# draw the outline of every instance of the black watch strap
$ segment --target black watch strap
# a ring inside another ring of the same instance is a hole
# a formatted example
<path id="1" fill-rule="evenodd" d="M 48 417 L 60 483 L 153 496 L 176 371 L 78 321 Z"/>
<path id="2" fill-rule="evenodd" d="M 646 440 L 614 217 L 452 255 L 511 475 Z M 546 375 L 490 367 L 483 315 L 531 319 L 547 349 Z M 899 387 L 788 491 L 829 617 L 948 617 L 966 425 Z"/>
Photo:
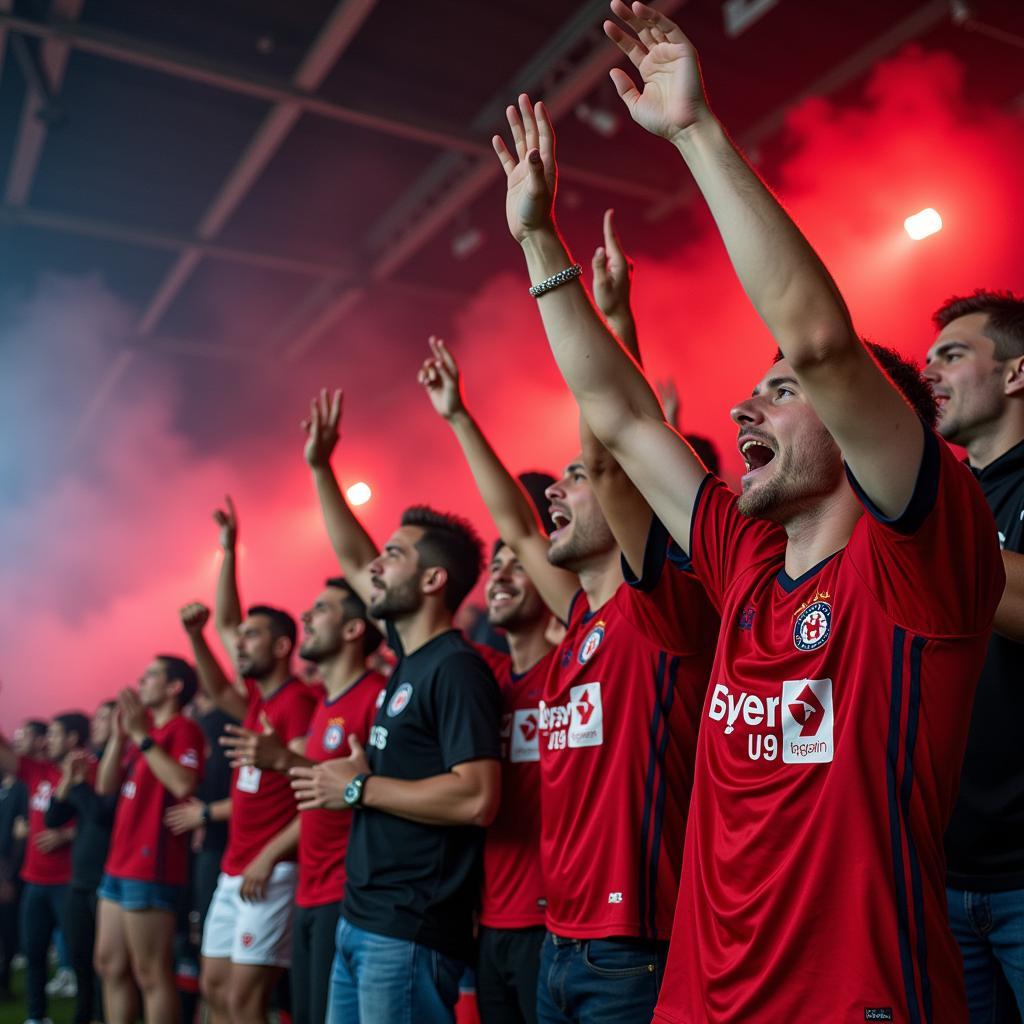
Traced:
<path id="1" fill-rule="evenodd" d="M 139 742 L 139 750 L 144 754 L 155 746 L 155 741 L 151 736 L 147 735 Z"/>

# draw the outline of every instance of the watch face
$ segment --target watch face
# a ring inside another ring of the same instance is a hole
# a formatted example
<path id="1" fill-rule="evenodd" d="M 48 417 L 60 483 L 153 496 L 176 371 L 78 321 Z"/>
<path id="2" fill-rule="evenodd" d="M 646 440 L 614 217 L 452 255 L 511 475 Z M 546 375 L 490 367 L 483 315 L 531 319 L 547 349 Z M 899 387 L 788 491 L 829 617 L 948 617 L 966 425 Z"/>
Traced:
<path id="1" fill-rule="evenodd" d="M 350 782 L 345 788 L 343 795 L 345 802 L 349 804 L 354 804 L 358 800 L 361 788 L 354 782 Z"/>

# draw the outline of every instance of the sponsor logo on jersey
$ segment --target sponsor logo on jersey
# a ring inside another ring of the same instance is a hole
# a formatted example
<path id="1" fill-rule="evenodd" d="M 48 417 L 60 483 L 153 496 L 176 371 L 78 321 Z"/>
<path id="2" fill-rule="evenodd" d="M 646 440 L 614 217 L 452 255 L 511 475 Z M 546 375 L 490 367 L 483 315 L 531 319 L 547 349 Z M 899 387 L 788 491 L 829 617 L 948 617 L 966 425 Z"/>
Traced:
<path id="1" fill-rule="evenodd" d="M 619 904 L 623 903 L 623 892 L 610 892 L 608 896 L 608 904 Z"/>
<path id="2" fill-rule="evenodd" d="M 368 745 L 376 749 L 383 750 L 387 747 L 388 729 L 380 725 L 373 725 L 370 730 L 368 741 Z"/>
<path id="3" fill-rule="evenodd" d="M 343 741 L 345 733 L 342 722 L 330 722 L 323 735 L 322 744 L 325 750 L 333 751 L 339 748 Z"/>
<path id="4" fill-rule="evenodd" d="M 603 744 L 603 712 L 600 681 L 570 687 L 570 698 L 568 704 L 551 706 L 542 701 L 539 706 L 539 729 L 547 734 L 546 748 L 550 750 L 596 746 Z"/>
<path id="5" fill-rule="evenodd" d="M 826 643 L 831 633 L 831 623 L 832 611 L 828 593 L 815 593 L 814 598 L 797 610 L 793 636 L 796 649 L 807 652 L 818 649 Z"/>
<path id="6" fill-rule="evenodd" d="M 755 613 L 754 607 L 749 605 L 743 608 L 739 616 L 737 625 L 740 630 L 749 631 L 752 629 Z"/>
<path id="7" fill-rule="evenodd" d="M 782 711 L 782 725 L 783 763 L 826 763 L 832 761 L 834 752 L 832 683 L 830 679 L 787 681 L 783 682 Z"/>
<path id="8" fill-rule="evenodd" d="M 540 713 L 539 708 L 516 709 L 511 716 L 510 730 L 509 761 L 515 763 L 538 761 L 540 757 L 539 740 L 539 731 Z"/>
<path id="9" fill-rule="evenodd" d="M 386 713 L 388 717 L 395 717 L 401 713 L 408 705 L 411 699 L 413 692 L 413 688 L 411 684 L 407 683 L 402 683 L 394 693 L 387 707 Z"/>
<path id="10" fill-rule="evenodd" d="M 124 782 L 121 789 L 121 794 L 125 799 L 132 800 L 136 794 L 136 785 L 135 781 L 129 779 Z"/>
<path id="11" fill-rule="evenodd" d="M 46 812 L 50 805 L 53 788 L 52 783 L 48 781 L 40 781 L 31 798 L 31 808 L 36 811 L 41 812 Z"/>
<path id="12" fill-rule="evenodd" d="M 593 656 L 596 652 L 604 638 L 605 634 L 605 623 L 600 620 L 584 639 L 579 651 L 578 660 L 581 665 L 585 665 Z"/>
<path id="13" fill-rule="evenodd" d="M 241 766 L 238 773 L 236 786 L 239 791 L 253 794 L 259 791 L 262 770 L 251 765 Z"/>
<path id="14" fill-rule="evenodd" d="M 864 1007 L 864 1019 L 866 1022 L 873 1021 L 880 1021 L 889 1022 L 894 1021 L 893 1011 L 891 1007 Z"/>
<path id="15" fill-rule="evenodd" d="M 192 749 L 188 749 L 179 758 L 179 763 L 183 766 L 197 771 L 200 765 L 198 753 Z"/>

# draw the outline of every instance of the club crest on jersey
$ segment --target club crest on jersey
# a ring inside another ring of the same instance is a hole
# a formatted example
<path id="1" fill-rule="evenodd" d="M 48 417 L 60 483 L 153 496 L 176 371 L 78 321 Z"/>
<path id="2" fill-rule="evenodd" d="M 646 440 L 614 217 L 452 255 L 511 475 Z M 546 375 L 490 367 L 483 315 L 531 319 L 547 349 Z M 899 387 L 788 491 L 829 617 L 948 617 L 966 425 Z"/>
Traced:
<path id="1" fill-rule="evenodd" d="M 796 649 L 807 652 L 818 649 L 826 643 L 831 633 L 832 608 L 829 602 L 829 593 L 817 593 L 797 611 L 793 637 Z"/>
<path id="2" fill-rule="evenodd" d="M 581 665 L 584 665 L 593 657 L 603 640 L 605 635 L 605 625 L 603 621 L 599 621 L 595 626 L 586 636 L 580 648 L 578 656 L 578 660 Z"/>
<path id="3" fill-rule="evenodd" d="M 410 702 L 413 691 L 412 685 L 408 683 L 403 683 L 398 688 L 393 695 L 387 707 L 386 713 L 388 717 L 395 717 L 401 713 L 407 706 Z"/>
<path id="4" fill-rule="evenodd" d="M 322 744 L 325 750 L 334 751 L 340 747 L 344 739 L 344 729 L 342 724 L 333 721 L 324 732 Z"/>

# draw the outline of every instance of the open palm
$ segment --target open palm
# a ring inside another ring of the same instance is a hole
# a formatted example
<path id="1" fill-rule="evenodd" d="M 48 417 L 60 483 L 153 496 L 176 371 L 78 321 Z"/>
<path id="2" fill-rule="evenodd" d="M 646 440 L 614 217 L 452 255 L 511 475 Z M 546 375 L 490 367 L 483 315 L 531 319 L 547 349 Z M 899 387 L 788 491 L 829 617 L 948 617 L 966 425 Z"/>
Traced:
<path id="1" fill-rule="evenodd" d="M 557 178 L 554 133 L 548 114 L 541 102 L 534 108 L 526 94 L 519 97 L 519 109 L 510 105 L 506 111 L 515 150 L 513 155 L 500 136 L 494 135 L 492 142 L 507 176 L 506 212 L 510 233 L 520 242 L 531 232 L 548 226 L 552 221 Z"/>

